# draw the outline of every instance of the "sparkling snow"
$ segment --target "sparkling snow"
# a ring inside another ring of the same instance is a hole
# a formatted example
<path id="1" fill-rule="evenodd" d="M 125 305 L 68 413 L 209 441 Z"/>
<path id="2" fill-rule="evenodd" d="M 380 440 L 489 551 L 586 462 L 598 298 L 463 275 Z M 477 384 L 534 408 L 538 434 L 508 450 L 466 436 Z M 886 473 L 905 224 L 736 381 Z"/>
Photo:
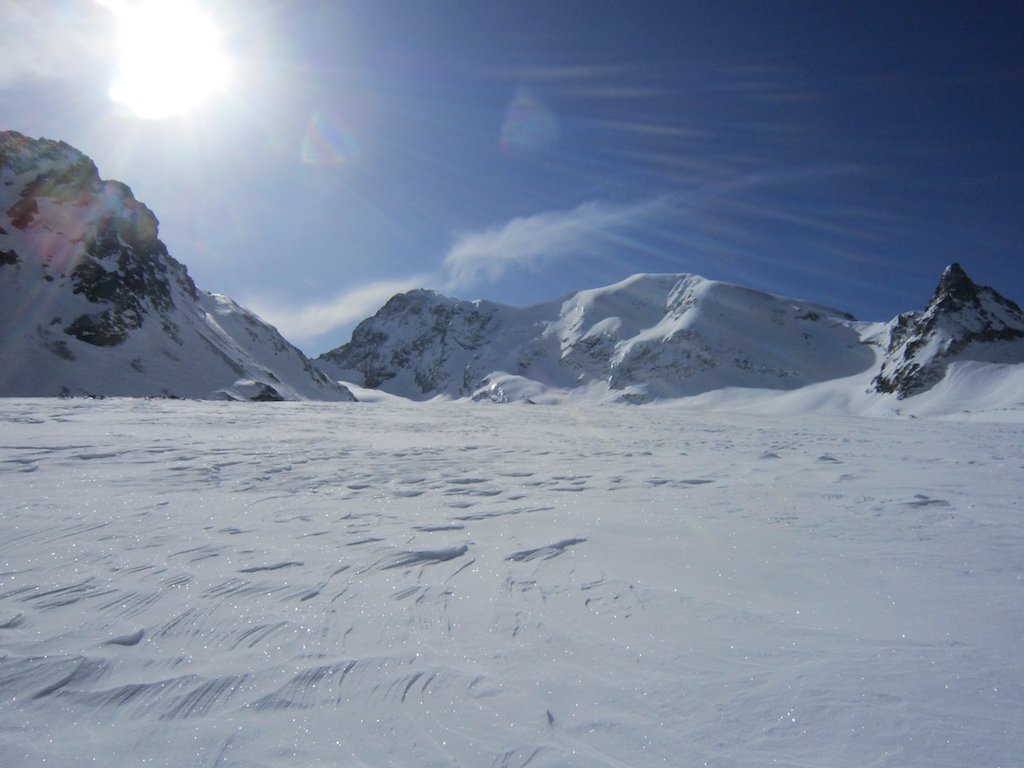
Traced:
<path id="1" fill-rule="evenodd" d="M 1012 419 L 971 421 L 699 412 L 681 405 L 560 407 L 458 403 L 263 404 L 127 400 L 0 400 L 0 766 L 23 766 L 489 766 L 896 767 L 1016 766 L 1024 747 L 1024 426 Z"/>

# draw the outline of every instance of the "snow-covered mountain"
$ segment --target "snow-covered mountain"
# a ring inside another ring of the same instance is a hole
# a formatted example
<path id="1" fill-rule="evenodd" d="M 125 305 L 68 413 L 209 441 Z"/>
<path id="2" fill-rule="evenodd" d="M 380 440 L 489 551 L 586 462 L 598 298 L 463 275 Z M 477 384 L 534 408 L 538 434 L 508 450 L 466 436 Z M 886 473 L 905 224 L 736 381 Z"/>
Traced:
<path id="1" fill-rule="evenodd" d="M 1 132 L 0 143 L 0 396 L 115 395 L 269 400 L 292 399 L 350 400 L 351 392 L 326 377 L 272 327 L 229 299 L 198 290 L 183 265 L 172 257 L 157 236 L 158 219 L 121 182 L 101 180 L 93 161 L 66 143 L 31 139 L 15 132 Z"/>
<path id="2" fill-rule="evenodd" d="M 329 375 L 411 398 L 424 399 L 440 394 L 502 400 L 519 398 L 545 387 L 604 390 L 619 400 L 635 402 L 696 394 L 724 387 L 791 389 L 868 370 L 876 361 L 876 352 L 864 342 L 858 324 L 847 314 L 809 302 L 787 299 L 691 275 L 638 275 L 608 287 L 582 291 L 563 299 L 522 309 L 484 301 L 459 301 L 422 289 L 393 297 L 377 314 L 358 325 L 348 343 L 316 359 Z"/>
<path id="3" fill-rule="evenodd" d="M 945 377 L 950 363 L 972 361 L 1005 364 L 1024 363 L 1024 313 L 1018 305 L 1002 296 L 992 288 L 975 284 L 958 264 L 952 264 L 944 271 L 933 296 L 923 313 L 909 312 L 896 317 L 889 325 L 886 354 L 879 373 L 872 383 L 878 392 L 895 393 L 900 399 L 929 390 Z"/>
<path id="4" fill-rule="evenodd" d="M 157 218 L 123 183 L 101 180 L 92 160 L 66 144 L 0 131 L 0 396 L 115 395 L 269 400 L 286 399 L 352 400 L 353 396 L 338 380 L 420 401 L 437 396 L 513 401 L 556 401 L 566 397 L 633 402 L 742 391 L 812 393 L 814 402 L 862 401 L 854 410 L 867 412 L 880 397 L 892 402 L 934 390 L 950 402 L 998 393 L 992 403 L 1012 405 L 1024 357 L 1024 311 L 989 287 L 976 285 L 957 264 L 947 267 L 925 312 L 903 313 L 888 324 L 858 322 L 846 313 L 809 302 L 776 296 L 692 275 L 636 275 L 621 282 L 525 308 L 484 301 L 463 301 L 422 289 L 395 296 L 356 328 L 350 341 L 311 362 L 272 327 L 228 298 L 201 291 L 157 236 Z"/>
<path id="5" fill-rule="evenodd" d="M 879 398 L 897 400 L 926 391 L 948 378 L 941 411 L 966 398 L 987 398 L 999 389 L 998 402 L 1010 403 L 1005 390 L 1016 386 L 1024 359 L 1024 312 L 992 289 L 974 284 L 958 264 L 947 268 L 925 313 L 904 313 L 889 323 L 861 323 L 845 312 L 800 300 L 790 299 L 692 275 L 636 275 L 619 283 L 522 309 L 486 301 L 460 301 L 423 289 L 394 296 L 373 316 L 358 325 L 348 343 L 320 356 L 315 362 L 331 377 L 417 400 L 440 396 L 511 401 L 560 401 L 565 398 L 642 402 L 743 389 L 767 394 L 807 390 L 808 402 L 845 402 L 852 412 L 876 412 Z M 798 401 L 787 396 L 790 408 Z"/>

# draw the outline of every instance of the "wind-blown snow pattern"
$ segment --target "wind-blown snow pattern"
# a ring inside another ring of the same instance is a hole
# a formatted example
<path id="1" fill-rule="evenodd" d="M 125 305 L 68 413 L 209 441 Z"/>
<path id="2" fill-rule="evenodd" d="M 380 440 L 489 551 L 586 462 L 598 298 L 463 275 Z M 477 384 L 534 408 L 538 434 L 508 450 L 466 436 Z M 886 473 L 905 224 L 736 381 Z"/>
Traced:
<path id="1" fill-rule="evenodd" d="M 0 399 L 0 766 L 144 765 L 243 768 L 341 766 L 645 768 L 649 766 L 872 768 L 952 768 L 1019 765 L 1024 714 L 1024 519 L 1024 428 L 1021 424 L 699 412 L 673 405 L 544 408 L 461 403 L 261 404 L 143 400 L 30 400 Z"/>
<path id="2" fill-rule="evenodd" d="M 351 393 L 325 377 L 274 329 L 230 300 L 198 290 L 183 265 L 171 257 L 157 235 L 157 219 L 122 183 L 101 180 L 93 161 L 67 144 L 2 132 L 0 142 L 0 396 L 115 395 L 245 399 L 351 399 Z"/>
<path id="3" fill-rule="evenodd" d="M 692 395 L 729 386 L 790 390 L 812 383 L 867 371 L 876 361 L 876 354 L 864 341 L 851 316 L 805 301 L 787 299 L 691 275 L 638 275 L 611 286 L 579 292 L 567 298 L 527 308 L 517 308 L 484 301 L 459 301 L 425 289 L 398 295 L 356 328 L 350 342 L 318 358 L 317 362 L 330 376 L 417 400 L 439 395 L 507 400 L 511 391 L 526 392 L 548 389 L 603 391 L 612 399 L 633 402 Z"/>

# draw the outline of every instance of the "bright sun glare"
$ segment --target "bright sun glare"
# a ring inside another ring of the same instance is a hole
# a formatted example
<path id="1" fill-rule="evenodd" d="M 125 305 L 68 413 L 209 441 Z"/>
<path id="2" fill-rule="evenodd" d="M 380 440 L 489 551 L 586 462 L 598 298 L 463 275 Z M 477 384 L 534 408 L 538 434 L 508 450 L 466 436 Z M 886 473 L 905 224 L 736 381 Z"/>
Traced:
<path id="1" fill-rule="evenodd" d="M 221 46 L 221 35 L 213 19 L 190 0 L 98 0 L 113 13 L 118 23 L 117 53 L 118 69 L 110 90 L 110 97 L 137 117 L 154 120 L 188 113 L 227 89 L 231 79 L 230 61 Z"/>

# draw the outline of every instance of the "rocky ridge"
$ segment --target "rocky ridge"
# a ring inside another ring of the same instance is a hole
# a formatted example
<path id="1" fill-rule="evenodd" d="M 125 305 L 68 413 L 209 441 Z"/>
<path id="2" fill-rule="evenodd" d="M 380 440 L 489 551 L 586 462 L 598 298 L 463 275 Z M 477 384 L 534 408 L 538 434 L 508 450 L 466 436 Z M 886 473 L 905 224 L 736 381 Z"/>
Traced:
<path id="1" fill-rule="evenodd" d="M 732 388 L 784 391 L 848 378 L 868 396 L 894 395 L 898 400 L 928 391 L 944 378 L 951 364 L 961 362 L 1012 364 L 1024 362 L 1024 312 L 990 287 L 976 285 L 956 263 L 947 267 L 925 312 L 906 312 L 887 324 L 859 322 L 844 312 L 804 301 L 775 296 L 693 275 L 637 275 L 614 285 L 583 291 L 532 307 L 520 308 L 484 301 L 462 301 L 423 289 L 397 295 L 355 328 L 350 342 L 320 356 L 315 362 L 332 377 L 414 399 L 470 397 L 497 401 L 538 400 L 551 392 L 596 394 L 598 399 L 637 402 L 688 396 Z"/>
<path id="2" fill-rule="evenodd" d="M 1024 360 L 1024 310 L 988 286 L 976 285 L 958 264 L 948 266 L 924 312 L 905 312 L 886 325 L 862 323 L 842 311 L 690 275 L 640 275 L 523 309 L 487 301 L 462 301 L 423 288 L 398 295 L 357 326 L 350 341 L 311 362 L 272 327 L 228 298 L 198 290 L 184 265 L 174 259 L 158 236 L 157 217 L 121 182 L 102 180 L 92 160 L 63 142 L 33 140 L 13 131 L 0 134 L 0 396 L 107 395 L 252 399 L 353 399 L 340 380 L 418 400 L 441 396 L 508 401 L 538 399 L 551 392 L 597 394 L 601 400 L 641 402 L 740 388 L 786 391 L 848 378 L 870 394 L 905 399 L 934 389 L 958 363 L 991 365 L 1008 372 Z"/>
<path id="3" fill-rule="evenodd" d="M 870 366 L 876 358 L 847 314 L 809 302 L 792 300 L 686 274 L 682 275 L 637 275 L 609 287 L 584 291 L 533 307 L 519 308 L 483 301 L 459 301 L 432 291 L 418 290 L 393 297 L 377 314 L 357 325 L 350 342 L 319 357 L 316 362 L 333 377 L 415 399 L 443 396 L 501 400 L 524 399 L 509 393 L 527 391 L 533 384 L 567 390 L 586 388 L 606 389 L 613 400 L 634 402 L 696 394 L 723 387 L 793 389 L 828 378 L 851 375 Z"/>
<path id="4" fill-rule="evenodd" d="M 351 399 L 351 393 L 322 374 L 274 329 L 230 300 L 198 290 L 183 264 L 174 259 L 158 236 L 158 220 L 121 182 L 102 180 L 93 161 L 66 143 L 26 137 L 10 130 L 0 133 L 0 330 L 0 396 L 94 395 L 155 396 L 245 399 Z"/>
<path id="5" fill-rule="evenodd" d="M 880 371 L 872 383 L 876 392 L 893 393 L 901 399 L 927 391 L 943 379 L 951 362 L 964 360 L 998 363 L 1024 363 L 1024 313 L 1019 306 L 990 287 L 974 283 L 959 264 L 953 263 L 945 269 L 933 295 L 923 312 L 902 313 L 890 323 L 888 342 Z"/>

